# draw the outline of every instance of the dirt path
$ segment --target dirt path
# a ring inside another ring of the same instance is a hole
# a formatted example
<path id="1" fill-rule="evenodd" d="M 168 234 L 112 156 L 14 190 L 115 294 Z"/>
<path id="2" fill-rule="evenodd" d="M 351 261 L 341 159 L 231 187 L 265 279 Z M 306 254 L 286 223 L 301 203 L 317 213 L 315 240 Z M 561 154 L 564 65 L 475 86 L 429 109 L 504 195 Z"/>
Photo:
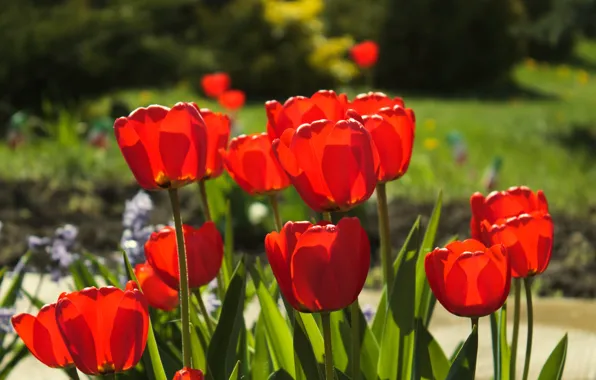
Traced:
<path id="1" fill-rule="evenodd" d="M 535 313 L 534 348 L 529 379 L 536 379 L 543 364 L 552 350 L 565 333 L 569 333 L 569 345 L 564 376 L 564 380 L 581 380 L 596 379 L 596 302 L 580 300 L 550 298 L 535 300 Z M 449 357 L 459 343 L 467 337 L 469 330 L 469 320 L 451 315 L 437 303 L 430 330 Z M 47 368 L 30 355 L 21 362 L 9 376 L 7 380 L 38 379 L 68 379 L 61 371 Z M 480 335 L 477 374 L 477 380 L 491 379 L 493 370 L 492 363 L 490 329 L 488 318 L 482 318 L 479 328 Z M 64 280 L 58 284 L 46 280 L 41 288 L 40 299 L 52 303 L 61 292 L 68 288 L 68 281 Z M 520 373 L 523 361 L 525 345 L 526 327 L 525 322 L 520 328 L 518 367 Z M 369 304 L 374 305 L 378 302 L 379 292 L 366 290 L 361 294 L 360 301 L 361 305 Z M 27 275 L 24 284 L 25 289 L 30 292 L 34 291 L 38 282 L 38 277 L 34 275 Z M 255 301 L 246 310 L 247 323 L 251 323 L 257 317 L 258 305 Z M 17 312 L 27 311 L 28 303 L 24 300 L 20 300 L 17 305 Z M 0 294 L 6 291 L 7 281 L 4 281 Z M 525 310 L 522 309 L 522 322 L 525 318 Z M 508 325 L 508 333 L 511 334 L 512 325 Z"/>

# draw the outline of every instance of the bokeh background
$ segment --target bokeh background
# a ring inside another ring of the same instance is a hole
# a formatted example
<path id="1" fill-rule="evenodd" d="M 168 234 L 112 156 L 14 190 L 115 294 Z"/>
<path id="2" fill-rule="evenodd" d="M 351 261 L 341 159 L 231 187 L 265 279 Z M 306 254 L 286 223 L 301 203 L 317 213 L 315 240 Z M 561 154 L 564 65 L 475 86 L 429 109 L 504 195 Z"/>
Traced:
<path id="1" fill-rule="evenodd" d="M 233 87 L 246 92 L 247 104 L 237 112 L 233 135 L 265 131 L 264 101 L 311 94 L 322 88 L 345 92 L 352 96 L 372 89 L 403 97 L 417 116 L 415 149 L 408 174 L 390 185 L 392 237 L 397 248 L 419 213 L 427 218 L 440 189 L 445 202 L 439 233 L 442 238 L 468 236 L 469 211 L 468 198 L 475 191 L 485 192 L 523 184 L 546 192 L 556 225 L 554 259 L 537 286 L 540 293 L 586 298 L 596 295 L 596 125 L 596 0 L 171 0 L 1 0 L 0 5 L 0 135 L 5 137 L 0 149 L 0 264 L 14 264 L 26 250 L 29 236 L 51 236 L 56 228 L 69 222 L 79 228 L 77 249 L 108 257 L 117 252 L 122 236 L 123 203 L 139 190 L 119 152 L 112 133 L 113 120 L 139 106 L 155 103 L 171 106 L 178 101 L 196 101 L 201 107 L 222 110 L 218 104 L 205 98 L 200 86 L 202 75 L 218 71 L 230 73 Z M 265 200 L 249 198 L 225 175 L 207 184 L 214 217 L 221 225 L 228 203 L 234 216 L 235 245 L 240 251 L 262 253 L 263 236 L 274 227 Z M 350 58 L 350 47 L 366 39 L 378 42 L 380 57 L 374 69 L 362 71 Z M 286 220 L 311 218 L 291 188 L 283 193 L 282 217 Z M 197 187 L 183 188 L 183 218 L 193 224 L 201 222 Z M 166 195 L 154 193 L 153 223 L 166 223 L 170 217 Z M 354 211 L 362 216 L 372 239 L 377 233 L 374 201 Z"/>

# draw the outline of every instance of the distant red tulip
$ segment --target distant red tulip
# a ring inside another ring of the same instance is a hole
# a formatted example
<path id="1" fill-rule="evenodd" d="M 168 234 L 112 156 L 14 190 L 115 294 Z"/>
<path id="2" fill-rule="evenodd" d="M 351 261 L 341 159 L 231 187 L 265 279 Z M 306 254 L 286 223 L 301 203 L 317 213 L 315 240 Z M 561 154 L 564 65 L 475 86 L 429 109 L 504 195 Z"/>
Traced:
<path id="1" fill-rule="evenodd" d="M 482 221 L 486 220 L 490 225 L 502 223 L 506 219 L 524 214 L 531 214 L 535 212 L 544 213 L 548 213 L 548 204 L 543 192 L 540 190 L 535 193 L 527 187 L 522 186 L 520 187 L 512 187 L 505 191 L 495 191 L 489 194 L 486 198 L 480 193 L 474 193 L 470 199 L 472 214 L 470 225 L 471 234 L 474 239 L 482 240 L 483 238 L 480 228 Z M 484 244 L 491 244 L 488 240 Z"/>
<path id="2" fill-rule="evenodd" d="M 121 117 L 115 121 L 114 130 L 118 144 L 124 157 L 140 186 L 148 190 L 153 190 L 177 188 L 198 180 L 204 177 L 207 145 L 207 138 L 205 122 L 196 107 L 189 103 L 178 103 L 171 109 L 162 106 L 154 105 L 144 108 L 137 108 L 127 117 Z"/>
<path id="3" fill-rule="evenodd" d="M 505 248 L 501 244 L 488 247 L 473 238 L 465 241 L 456 241 L 449 244 L 444 248 L 437 248 L 425 256 L 425 271 L 431 289 L 439 302 L 452 314 L 465 317 L 480 317 L 488 315 L 499 309 L 505 302 L 510 290 L 511 274 L 510 261 Z"/>
<path id="4" fill-rule="evenodd" d="M 56 318 L 61 334 L 77 368 L 82 372 L 88 375 L 101 375 L 125 371 L 135 366 L 140 360 L 146 345 L 148 329 L 148 306 L 145 298 L 133 281 L 128 281 L 125 291 L 111 286 L 99 288 L 92 287 L 70 293 L 63 293 L 58 300 L 56 308 Z"/>
<path id="5" fill-rule="evenodd" d="M 202 371 L 197 369 L 192 369 L 184 367 L 183 369 L 176 372 L 172 380 L 204 380 L 204 376 Z"/>
<path id="6" fill-rule="evenodd" d="M 301 125 L 305 123 L 311 123 L 317 120 L 326 119 L 333 121 L 337 121 L 344 118 L 346 112 L 347 98 L 345 94 L 337 95 L 334 91 L 326 90 L 321 90 L 309 97 L 299 96 L 291 97 L 285 102 L 283 106 L 277 101 L 273 100 L 265 103 L 268 121 L 267 126 L 267 131 L 272 141 L 277 138 L 280 138 L 285 130 L 290 129 L 296 129 Z"/>
<path id="7" fill-rule="evenodd" d="M 223 93 L 218 97 L 218 101 L 222 107 L 226 109 L 231 111 L 235 111 L 243 107 L 245 103 L 246 97 L 244 92 L 240 90 L 228 90 Z"/>
<path id="8" fill-rule="evenodd" d="M 13 316 L 11 320 L 13 326 L 16 332 L 32 354 L 40 361 L 46 365 L 53 368 L 63 368 L 73 365 L 73 360 L 64 342 L 56 321 L 56 304 L 50 304 L 42 307 L 36 316 L 24 313 Z"/>
<path id="9" fill-rule="evenodd" d="M 378 159 L 369 133 L 357 119 L 348 119 L 339 121 L 319 120 L 309 124 L 304 124 L 297 129 L 287 129 L 281 138 L 274 141 L 273 146 L 281 164 L 288 174 L 292 183 L 306 204 L 316 212 L 335 211 L 346 211 L 367 200 L 373 194 L 377 181 Z"/>
<path id="10" fill-rule="evenodd" d="M 230 76 L 226 73 L 222 72 L 215 72 L 217 73 L 208 74 L 204 75 L 201 80 L 201 84 L 204 92 L 206 96 L 213 98 L 217 98 L 218 97 L 230 88 L 231 82 Z"/>
<path id="11" fill-rule="evenodd" d="M 208 283 L 216 277 L 220 269 L 223 258 L 223 243 L 222 238 L 214 223 L 209 221 L 204 223 L 199 229 L 188 225 L 183 225 L 183 232 L 185 241 L 189 288 L 198 288 Z M 175 231 L 174 227 L 167 226 L 158 231 L 153 233 L 145 245 L 145 252 L 148 262 L 166 285 L 174 289 L 179 289 L 179 283 L 180 279 Z"/>
<path id="12" fill-rule="evenodd" d="M 338 224 L 313 225 L 308 222 L 287 222 L 280 232 L 272 232 L 266 236 L 265 245 L 267 256 L 282 293 L 287 301 L 297 310 L 303 312 L 327 312 L 343 309 L 355 301 L 363 288 L 370 265 L 370 245 L 366 233 L 357 218 L 345 217 L 340 220 Z"/>
<path id="13" fill-rule="evenodd" d="M 362 68 L 369 68 L 375 65 L 378 59 L 379 52 L 379 48 L 377 43 L 373 41 L 364 41 L 353 46 L 350 51 L 350 54 L 355 63 Z"/>
<path id="14" fill-rule="evenodd" d="M 231 127 L 231 122 L 229 117 L 223 113 L 213 112 L 208 109 L 204 108 L 199 110 L 206 124 L 207 138 L 207 143 L 206 162 L 205 173 L 203 179 L 213 179 L 219 176 L 223 171 L 223 161 L 220 150 L 227 148 Z"/>
<path id="15" fill-rule="evenodd" d="M 227 152 L 222 152 L 225 165 L 229 174 L 242 189 L 251 195 L 266 194 L 282 190 L 290 185 L 289 179 L 276 158 L 273 153 L 271 142 L 265 132 L 260 134 L 246 135 L 242 135 L 232 139 Z"/>
<path id="16" fill-rule="evenodd" d="M 506 219 L 502 224 L 497 224 L 491 225 L 487 220 L 483 220 L 481 227 L 484 239 L 495 244 L 503 244 L 508 251 L 511 263 L 512 272 L 512 276 L 516 278 L 523 278 L 536 275 L 545 271 L 551 258 L 554 229 L 553 223 L 550 215 L 540 212 L 535 212 L 531 214 L 523 214 Z"/>
<path id="17" fill-rule="evenodd" d="M 349 102 L 348 108 L 354 110 L 362 116 L 370 116 L 375 114 L 383 108 L 393 108 L 396 106 L 401 106 L 409 116 L 415 125 L 415 116 L 413 110 L 409 108 L 406 108 L 404 100 L 399 97 L 391 98 L 381 92 L 369 92 L 367 93 L 362 93 L 355 97 L 353 101 Z"/>
<path id="18" fill-rule="evenodd" d="M 166 311 L 170 311 L 177 307 L 179 303 L 179 299 L 178 292 L 167 285 L 163 281 L 155 272 L 152 266 L 147 263 L 135 265 L 135 274 L 138 280 L 142 290 L 150 306 Z"/>

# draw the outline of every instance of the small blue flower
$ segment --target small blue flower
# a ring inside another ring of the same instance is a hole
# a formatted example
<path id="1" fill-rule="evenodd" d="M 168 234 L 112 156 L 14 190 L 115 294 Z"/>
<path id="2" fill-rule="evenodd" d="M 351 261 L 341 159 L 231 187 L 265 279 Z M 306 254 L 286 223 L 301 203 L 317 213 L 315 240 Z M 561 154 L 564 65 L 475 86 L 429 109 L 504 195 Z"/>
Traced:
<path id="1" fill-rule="evenodd" d="M 14 329 L 11 322 L 11 318 L 15 315 L 16 311 L 14 308 L 0 308 L 0 331 L 1 331 L 5 333 L 14 333 Z"/>
<path id="2" fill-rule="evenodd" d="M 57 281 L 65 274 L 68 273 L 70 265 L 80 256 L 72 251 L 76 243 L 76 239 L 78 235 L 78 228 L 70 223 L 56 229 L 52 238 L 47 237 L 31 236 L 28 237 L 28 246 L 30 251 L 37 252 L 43 252 L 49 255 L 49 262 L 46 268 L 38 268 L 41 270 L 50 272 L 52 280 Z"/>
<path id="3" fill-rule="evenodd" d="M 367 322 L 370 323 L 372 322 L 375 314 L 375 310 L 372 305 L 368 304 L 367 304 L 363 306 L 362 311 L 363 314 Z"/>
<path id="4" fill-rule="evenodd" d="M 121 248 L 125 251 L 133 267 L 137 264 L 142 263 L 146 260 L 144 252 L 144 246 L 152 233 L 160 227 L 149 225 L 150 214 L 154 207 L 150 196 L 145 192 L 141 190 L 131 199 L 126 201 L 123 215 L 122 224 L 124 228 L 120 243 Z"/>
<path id="5" fill-rule="evenodd" d="M 222 304 L 221 302 L 215 294 L 211 292 L 208 292 L 205 301 L 205 307 L 209 315 L 213 315 L 221 305 Z"/>

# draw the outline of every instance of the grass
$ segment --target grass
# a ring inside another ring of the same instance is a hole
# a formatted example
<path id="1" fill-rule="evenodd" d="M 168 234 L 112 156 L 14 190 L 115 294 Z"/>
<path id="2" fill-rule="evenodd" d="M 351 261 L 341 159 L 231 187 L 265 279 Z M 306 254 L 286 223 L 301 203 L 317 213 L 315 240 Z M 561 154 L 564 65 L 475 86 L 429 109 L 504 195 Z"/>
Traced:
<path id="1" fill-rule="evenodd" d="M 586 213 L 590 206 L 596 206 L 593 190 L 596 185 L 596 44 L 585 42 L 578 47 L 578 62 L 566 65 L 549 65 L 528 60 L 515 68 L 514 77 L 522 91 L 498 100 L 481 97 L 471 98 L 442 98 L 404 95 L 407 105 L 415 110 L 417 118 L 417 131 L 414 154 L 407 175 L 389 186 L 390 195 L 406 196 L 416 201 L 425 201 L 434 199 L 439 188 L 443 189 L 446 200 L 465 199 L 475 191 L 483 191 L 482 176 L 496 156 L 502 158 L 503 164 L 498 176 L 498 189 L 521 184 L 545 191 L 552 208 L 578 214 Z M 27 145 L 15 151 L 0 145 L 0 161 L 11 165 L 0 165 L 0 180 L 53 180 L 61 183 L 75 181 L 112 181 L 118 183 L 131 181 L 131 176 L 113 140 L 109 150 L 102 152 L 80 145 L 60 146 L 50 142 Z M 171 105 L 177 101 L 196 100 L 201 107 L 218 108 L 214 103 L 201 99 L 184 84 L 169 91 L 137 91 L 117 94 L 132 106 L 156 103 Z M 246 133 L 265 131 L 266 116 L 262 104 L 250 104 L 240 112 L 239 118 Z M 456 166 L 448 140 L 448 135 L 458 133 L 467 146 L 468 160 L 464 166 Z M 101 99 L 94 106 L 98 108 L 106 107 L 107 99 Z"/>

